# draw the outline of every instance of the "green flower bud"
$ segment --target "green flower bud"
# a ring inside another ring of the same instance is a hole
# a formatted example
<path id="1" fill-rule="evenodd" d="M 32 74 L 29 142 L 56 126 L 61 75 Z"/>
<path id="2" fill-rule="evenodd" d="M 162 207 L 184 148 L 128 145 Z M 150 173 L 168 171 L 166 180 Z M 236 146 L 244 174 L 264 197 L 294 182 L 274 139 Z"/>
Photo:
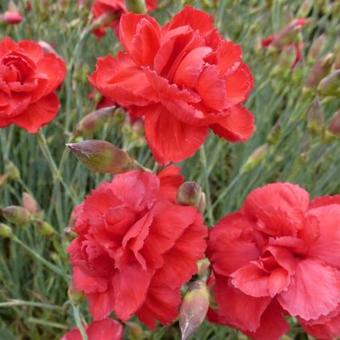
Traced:
<path id="1" fill-rule="evenodd" d="M 336 96 L 340 95 L 340 69 L 334 71 L 326 77 L 322 79 L 318 87 L 318 89 L 319 93 L 323 96 Z"/>
<path id="2" fill-rule="evenodd" d="M 38 229 L 40 233 L 44 236 L 50 237 L 56 233 L 55 228 L 54 230 L 53 226 L 46 222 L 42 220 L 37 220 L 34 222 Z"/>
<path id="3" fill-rule="evenodd" d="M 182 340 L 188 339 L 199 327 L 203 322 L 206 316 L 209 306 L 209 291 L 204 281 L 195 281 L 192 285 L 188 292 L 185 295 L 181 306 L 179 320 L 180 327 L 182 335 Z"/>
<path id="4" fill-rule="evenodd" d="M 31 213 L 25 208 L 18 206 L 11 205 L 13 206 L 4 207 L 1 211 L 3 216 L 7 221 L 19 226 L 25 225 L 26 224 L 30 221 L 31 217 Z"/>
<path id="5" fill-rule="evenodd" d="M 259 165 L 263 161 L 265 157 L 268 152 L 268 148 L 269 149 L 267 144 L 263 144 L 254 150 L 252 154 L 249 157 L 246 162 L 242 167 L 240 171 L 242 173 L 248 172 L 252 170 Z"/>
<path id="6" fill-rule="evenodd" d="M 20 172 L 17 167 L 16 167 L 14 163 L 7 159 L 5 159 L 5 174 L 9 180 L 11 180 L 15 181 L 21 179 Z"/>
<path id="7" fill-rule="evenodd" d="M 0 224 L 0 237 L 5 238 L 12 238 L 13 234 L 12 230 L 8 225 L 1 223 Z"/>
<path id="8" fill-rule="evenodd" d="M 90 113 L 83 117 L 75 127 L 74 136 L 87 136 L 91 135 L 97 131 L 112 117 L 115 107 L 107 107 Z"/>
<path id="9" fill-rule="evenodd" d="M 67 144 L 68 147 L 77 158 L 87 167 L 94 172 L 117 174 L 139 168 L 137 162 L 130 157 L 128 153 L 118 148 L 114 145 L 108 142 L 101 140 L 88 140 L 77 143 Z"/>
<path id="10" fill-rule="evenodd" d="M 127 9 L 131 12 L 138 13 L 142 13 L 142 14 L 147 12 L 147 10 L 146 5 L 144 0 L 125 0 L 125 2 Z"/>
<path id="11" fill-rule="evenodd" d="M 179 188 L 177 192 L 177 203 L 183 205 L 188 205 L 193 206 L 198 208 L 200 206 L 200 202 L 202 198 L 202 190 L 199 184 L 195 182 L 191 181 L 187 181 L 189 182 L 184 182 Z"/>

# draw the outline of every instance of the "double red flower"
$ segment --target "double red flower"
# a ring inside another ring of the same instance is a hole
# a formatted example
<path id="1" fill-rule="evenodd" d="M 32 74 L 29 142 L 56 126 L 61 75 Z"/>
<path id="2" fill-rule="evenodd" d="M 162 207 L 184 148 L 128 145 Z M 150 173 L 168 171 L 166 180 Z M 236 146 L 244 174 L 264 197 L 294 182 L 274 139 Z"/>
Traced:
<path id="1" fill-rule="evenodd" d="M 245 141 L 250 138 L 254 130 L 254 117 L 243 105 L 248 96 L 253 84 L 253 80 L 248 68 L 242 61 L 242 53 L 239 46 L 222 38 L 214 27 L 212 18 L 205 13 L 190 7 L 185 7 L 181 12 L 174 16 L 170 22 L 162 27 L 151 16 L 128 13 L 122 16 L 120 21 L 119 38 L 126 50 L 115 57 L 109 56 L 99 59 L 94 73 L 90 78 L 90 82 L 102 95 L 127 108 L 134 115 L 144 117 L 146 140 L 157 162 L 180 161 L 192 156 L 204 141 L 210 128 L 218 135 L 232 142 Z"/>
<path id="2" fill-rule="evenodd" d="M 59 100 L 54 92 L 63 81 L 66 74 L 66 67 L 64 61 L 54 53 L 45 53 L 42 47 L 38 43 L 31 41 L 21 41 L 17 43 L 9 38 L 5 38 L 0 41 L 0 127 L 6 127 L 11 124 L 17 125 L 32 133 L 37 132 L 39 128 L 53 120 L 56 115 L 59 108 Z"/>
<path id="3" fill-rule="evenodd" d="M 103 183 L 89 195 L 81 205 L 76 208 L 73 215 L 75 221 L 73 229 L 78 235 L 68 248 L 73 268 L 73 282 L 76 289 L 85 293 L 89 303 L 90 311 L 95 320 L 104 319 L 112 310 L 120 320 L 127 320 L 134 314 L 152 329 L 158 319 L 163 324 L 169 323 L 176 318 L 181 299 L 180 287 L 187 282 L 196 271 L 196 261 L 204 257 L 207 231 L 200 213 L 192 207 L 175 204 L 176 190 L 183 181 L 177 168 L 170 167 L 164 170 L 157 176 L 151 172 L 133 171 L 115 176 L 111 183 Z"/>
<path id="4" fill-rule="evenodd" d="M 254 339 L 277 339 L 290 329 L 283 316 L 288 315 L 296 317 L 304 328 L 312 335 L 322 339 L 330 339 L 340 334 L 340 196 L 330 197 L 320 197 L 311 202 L 308 193 L 296 185 L 285 183 L 275 183 L 255 190 L 249 194 L 242 208 L 237 212 L 227 215 L 211 230 L 208 247 L 208 254 L 212 263 L 214 275 L 214 293 L 218 308 L 215 312 L 211 311 L 211 318 L 217 322 L 239 328 Z"/>
<path id="5" fill-rule="evenodd" d="M 123 337 L 123 327 L 117 321 L 110 319 L 103 319 L 103 320 L 92 322 L 86 329 L 86 333 L 89 340 L 121 340 Z M 83 339 L 80 332 L 77 328 L 75 328 L 65 334 L 60 340 L 81 340 Z"/>
<path id="6" fill-rule="evenodd" d="M 118 29 L 119 19 L 122 14 L 127 13 L 127 9 L 124 0 L 94 0 L 91 8 L 91 12 L 94 19 L 96 19 L 104 15 L 112 16 L 110 21 L 101 27 L 94 30 L 94 32 L 97 37 L 101 37 L 105 35 L 108 28 L 111 28 L 115 30 Z M 146 0 L 146 6 L 149 11 L 156 9 L 158 0 Z"/>

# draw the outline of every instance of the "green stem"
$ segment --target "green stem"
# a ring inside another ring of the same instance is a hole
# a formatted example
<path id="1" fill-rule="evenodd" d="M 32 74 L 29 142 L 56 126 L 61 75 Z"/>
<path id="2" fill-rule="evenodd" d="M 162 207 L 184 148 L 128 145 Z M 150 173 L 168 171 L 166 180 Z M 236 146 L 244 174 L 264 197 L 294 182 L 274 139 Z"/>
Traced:
<path id="1" fill-rule="evenodd" d="M 63 278 L 67 283 L 69 280 L 69 279 L 67 275 L 56 266 L 43 258 L 42 256 L 37 253 L 23 242 L 19 239 L 16 237 L 14 237 L 11 239 L 23 248 L 32 255 L 32 256 L 43 264 L 52 271 L 57 274 L 63 277 Z"/>
<path id="2" fill-rule="evenodd" d="M 75 204 L 77 203 L 77 199 L 76 196 L 71 190 L 68 186 L 63 180 L 60 172 L 51 154 L 45 137 L 42 131 L 40 130 L 38 134 L 38 137 L 39 145 L 47 161 L 53 176 L 54 180 L 62 184 L 66 192 Z"/>
<path id="3" fill-rule="evenodd" d="M 12 307 L 17 306 L 25 306 L 41 308 L 46 309 L 54 310 L 58 310 L 62 311 L 64 310 L 63 307 L 49 304 L 37 302 L 30 301 L 26 301 L 14 299 L 13 299 L 6 302 L 1 302 L 0 304 L 0 308 Z"/>
<path id="4" fill-rule="evenodd" d="M 207 160 L 204 145 L 200 148 L 200 154 L 201 162 L 203 166 L 204 182 L 204 189 L 206 196 L 206 205 L 208 217 L 209 224 L 212 226 L 214 223 L 214 219 L 212 209 L 211 196 L 209 179 L 209 175 L 208 171 Z"/>
<path id="5" fill-rule="evenodd" d="M 83 340 L 88 340 L 88 338 L 85 329 L 84 330 L 83 324 L 81 320 L 81 315 L 79 309 L 80 308 L 73 303 L 72 304 L 73 314 L 76 325 L 80 332 Z"/>

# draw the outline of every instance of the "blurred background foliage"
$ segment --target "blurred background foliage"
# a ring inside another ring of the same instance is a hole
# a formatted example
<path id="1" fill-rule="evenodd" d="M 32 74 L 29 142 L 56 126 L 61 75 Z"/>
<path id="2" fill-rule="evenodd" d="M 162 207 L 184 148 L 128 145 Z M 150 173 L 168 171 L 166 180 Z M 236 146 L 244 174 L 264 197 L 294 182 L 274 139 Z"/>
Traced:
<path id="1" fill-rule="evenodd" d="M 208 197 L 206 220 L 210 226 L 226 213 L 238 208 L 249 191 L 266 183 L 277 181 L 290 181 L 305 187 L 313 196 L 340 193 L 340 126 L 331 121 L 339 106 L 339 88 L 331 93 L 326 93 L 318 88 L 318 80 L 311 87 L 309 79 L 318 75 L 316 65 L 322 66 L 322 78 L 340 68 L 340 2 L 328 0 L 303 1 L 265 0 L 203 0 L 197 1 L 159 0 L 159 9 L 151 14 L 164 23 L 186 3 L 210 12 L 223 35 L 241 45 L 244 52 L 244 58 L 255 78 L 255 88 L 246 106 L 256 115 L 256 133 L 248 143 L 231 145 L 211 134 L 204 147 L 195 156 L 181 164 L 186 179 L 199 181 Z M 68 274 L 70 270 L 65 249 L 72 236 L 67 228 L 70 214 L 74 205 L 82 201 L 85 195 L 101 181 L 110 177 L 91 173 L 65 149 L 65 143 L 83 139 L 72 134 L 79 120 L 94 109 L 99 99 L 87 82 L 87 77 L 94 69 L 96 57 L 119 51 L 119 43 L 111 31 L 100 41 L 88 29 L 91 19 L 89 11 L 86 7 L 80 8 L 74 0 L 31 0 L 32 10 L 28 9 L 26 0 L 16 2 L 25 20 L 18 26 L 0 26 L 0 37 L 8 35 L 16 40 L 23 39 L 43 40 L 51 44 L 68 64 L 68 75 L 59 93 L 62 106 L 56 119 L 38 135 L 31 135 L 13 126 L 0 131 L 0 206 L 21 205 L 22 192 L 30 192 L 40 206 L 42 219 L 52 225 L 57 232 L 52 236 L 45 236 L 36 225 L 12 226 L 18 242 L 0 239 L 0 339 L 56 339 L 74 324 L 67 290 L 68 282 L 41 262 L 42 258 Z M 145 145 L 141 125 L 130 123 L 122 110 L 118 110 L 92 137 L 106 140 L 126 149 L 144 166 L 157 169 Z M 302 47 L 302 59 L 295 68 L 290 68 L 295 54 L 291 49 L 262 48 L 261 41 L 269 35 L 279 31 L 297 17 L 308 18 L 308 23 L 295 34 Z M 205 323 L 193 338 L 198 339 L 240 339 L 244 337 L 235 331 Z M 167 328 L 163 328 L 152 334 L 144 332 L 145 339 L 179 339 L 177 324 Z M 293 326 L 290 338 L 307 338 L 299 328 Z M 125 332 L 128 339 L 143 339 L 142 335 L 134 337 L 132 327 Z M 8 4 L 6 0 L 0 0 L 0 12 L 4 12 Z"/>

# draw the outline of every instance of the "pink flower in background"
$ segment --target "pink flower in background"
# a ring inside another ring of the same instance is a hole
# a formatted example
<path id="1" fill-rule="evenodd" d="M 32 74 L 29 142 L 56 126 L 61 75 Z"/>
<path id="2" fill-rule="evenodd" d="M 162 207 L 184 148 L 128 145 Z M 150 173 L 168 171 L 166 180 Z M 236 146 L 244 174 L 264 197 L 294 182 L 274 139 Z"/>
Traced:
<path id="1" fill-rule="evenodd" d="M 1 17 L 3 22 L 4 22 L 11 25 L 15 25 L 21 23 L 23 19 L 23 17 L 20 12 L 16 11 L 6 11 Z"/>
<path id="2" fill-rule="evenodd" d="M 208 245 L 208 255 L 211 261 L 214 275 L 212 281 L 217 307 L 210 315 L 213 321 L 238 328 L 254 339 L 278 339 L 290 329 L 283 316 L 295 316 L 309 333 L 323 339 L 340 336 L 340 196 L 318 198 L 311 202 L 308 193 L 296 185 L 285 183 L 274 183 L 255 190 L 249 194 L 240 210 L 226 216 L 211 230 Z"/>

